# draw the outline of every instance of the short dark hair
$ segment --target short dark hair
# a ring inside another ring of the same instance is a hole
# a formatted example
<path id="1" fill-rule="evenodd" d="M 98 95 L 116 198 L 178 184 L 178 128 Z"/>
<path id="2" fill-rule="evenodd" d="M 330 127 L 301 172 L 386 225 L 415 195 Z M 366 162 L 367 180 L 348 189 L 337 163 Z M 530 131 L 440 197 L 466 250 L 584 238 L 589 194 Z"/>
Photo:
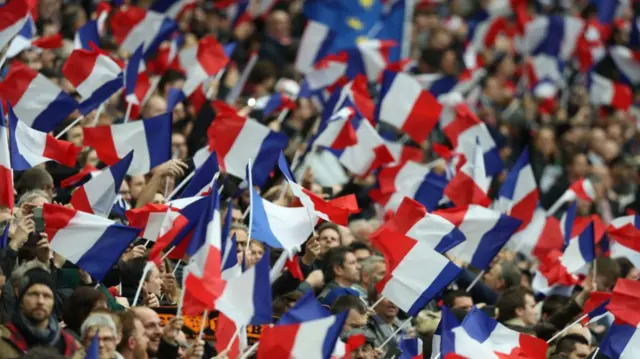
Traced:
<path id="1" fill-rule="evenodd" d="M 595 261 L 591 266 L 592 269 L 595 263 L 597 270 L 597 276 L 604 278 L 604 284 L 605 288 L 598 288 L 599 290 L 610 291 L 613 289 L 618 279 L 621 278 L 621 273 L 620 268 L 618 264 L 614 259 L 607 257 L 598 257 Z"/>
<path id="2" fill-rule="evenodd" d="M 635 267 L 631 261 L 626 257 L 620 257 L 615 259 L 616 263 L 617 263 L 620 270 L 620 274 L 621 278 L 626 278 L 629 274 Z"/>
<path id="3" fill-rule="evenodd" d="M 534 296 L 532 292 L 523 288 L 511 288 L 502 293 L 496 304 L 498 311 L 498 321 L 503 322 L 513 319 L 517 317 L 516 310 L 519 308 L 524 308 L 526 303 L 525 300 L 526 295 Z"/>
<path id="4" fill-rule="evenodd" d="M 343 267 L 345 260 L 346 255 L 351 252 L 348 248 L 342 247 L 336 247 L 328 250 L 324 256 L 324 265 L 322 271 L 324 278 L 325 284 L 331 281 L 335 278 L 335 274 L 334 270 L 335 266 Z"/>
<path id="5" fill-rule="evenodd" d="M 81 325 L 93 310 L 96 302 L 101 301 L 107 302 L 107 296 L 101 291 L 91 287 L 78 287 L 71 295 L 65 304 L 65 309 L 63 313 L 63 318 L 67 327 L 79 334 L 80 332 Z"/>
<path id="6" fill-rule="evenodd" d="M 443 304 L 449 308 L 453 308 L 456 299 L 460 297 L 467 297 L 471 298 L 472 296 L 467 292 L 463 290 L 459 289 L 457 290 L 453 290 L 445 294 L 444 298 L 443 299 Z"/>
<path id="7" fill-rule="evenodd" d="M 135 321 L 139 320 L 133 312 L 132 310 L 128 310 L 119 314 L 121 326 L 121 338 L 120 342 L 117 346 L 118 353 L 119 352 L 126 348 L 128 339 L 133 336 L 135 336 Z"/>
<path id="8" fill-rule="evenodd" d="M 328 229 L 332 229 L 338 233 L 340 243 L 342 243 L 342 234 L 339 228 L 336 224 L 329 222 L 324 222 L 319 225 L 318 225 L 316 229 L 316 232 L 319 236 L 324 230 Z"/>
<path id="9" fill-rule="evenodd" d="M 362 242 L 356 241 L 355 241 L 351 243 L 348 248 L 353 252 L 354 252 L 357 250 L 367 250 L 371 253 L 373 253 L 372 249 L 371 248 L 368 244 Z"/>
<path id="10" fill-rule="evenodd" d="M 33 167 L 23 173 L 20 177 L 15 186 L 15 188 L 18 193 L 18 195 L 22 195 L 27 192 L 34 190 L 46 190 L 48 186 L 53 185 L 53 179 L 51 175 L 44 169 L 37 167 Z"/>
<path id="11" fill-rule="evenodd" d="M 561 295 L 554 294 L 546 297 L 543 302 L 541 310 L 541 315 L 547 314 L 548 317 L 559 311 L 563 307 L 567 300 L 567 298 Z"/>
<path id="12" fill-rule="evenodd" d="M 363 302 L 359 297 L 351 295 L 346 295 L 338 298 L 333 304 L 330 309 L 332 314 L 338 314 L 343 312 L 347 310 L 354 310 L 360 314 L 364 314 L 367 312 L 367 308 Z"/>
<path id="13" fill-rule="evenodd" d="M 568 334 L 558 339 L 554 354 L 571 354 L 575 348 L 575 344 L 580 344 L 589 345 L 589 341 L 583 336 L 579 334 Z"/>

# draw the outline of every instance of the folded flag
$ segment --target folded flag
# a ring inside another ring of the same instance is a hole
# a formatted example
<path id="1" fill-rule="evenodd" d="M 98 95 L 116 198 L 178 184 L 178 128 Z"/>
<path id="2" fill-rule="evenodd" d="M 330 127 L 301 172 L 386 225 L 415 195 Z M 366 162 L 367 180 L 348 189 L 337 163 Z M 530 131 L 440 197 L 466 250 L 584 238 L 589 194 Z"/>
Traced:
<path id="1" fill-rule="evenodd" d="M 473 151 L 473 156 L 468 158 L 460 170 L 453 177 L 444 190 L 444 195 L 448 198 L 458 207 L 463 207 L 472 204 L 477 204 L 486 207 L 491 203 L 488 197 L 488 193 L 491 182 L 491 178 L 487 173 L 485 165 L 483 152 L 478 140 Z"/>
<path id="2" fill-rule="evenodd" d="M 425 206 L 429 210 L 433 210 L 437 208 L 439 202 L 442 198 L 448 182 L 446 174 L 438 168 L 443 166 L 443 160 L 437 160 L 427 165 L 412 161 L 407 161 L 395 166 L 384 167 L 378 173 L 379 195 L 380 203 L 383 204 L 386 210 L 396 210 L 405 197 L 413 199 Z M 384 194 L 390 194 L 389 198 L 384 204 Z"/>
<path id="3" fill-rule="evenodd" d="M 150 241 L 155 242 L 159 235 L 163 221 L 166 215 L 167 211 L 175 211 L 168 206 L 169 205 L 149 203 L 142 207 L 129 210 L 125 213 L 127 219 L 130 226 L 141 230 L 139 236 Z"/>
<path id="4" fill-rule="evenodd" d="M 0 8 L 0 48 L 4 48 L 23 27 L 29 18 L 29 7 L 27 1 L 10 1 Z"/>
<path id="5" fill-rule="evenodd" d="M 11 163 L 13 170 L 27 170 L 42 163 L 52 160 L 69 167 L 74 167 L 76 162 L 77 156 L 81 149 L 70 142 L 55 139 L 52 135 L 31 128 L 17 118 L 10 104 L 8 107 L 8 115 L 9 119 Z"/>
<path id="6" fill-rule="evenodd" d="M 221 69 L 225 67 L 229 61 L 229 57 L 226 55 L 224 47 L 216 40 L 214 36 L 209 35 L 200 39 L 197 45 L 183 49 L 179 53 L 177 59 L 180 66 L 185 70 L 187 78 L 183 87 L 183 91 L 186 96 L 191 95 L 200 83 L 201 84 L 208 78 L 218 73 Z"/>
<path id="7" fill-rule="evenodd" d="M 100 34 L 102 33 L 101 29 L 104 29 L 104 23 L 106 19 L 106 16 L 99 16 L 98 19 L 88 21 L 77 30 L 74 37 L 74 49 L 83 49 L 88 51 L 92 51 L 91 42 L 96 46 L 100 44 Z"/>
<path id="8" fill-rule="evenodd" d="M 260 187 L 264 184 L 277 161 L 281 151 L 288 145 L 288 139 L 286 135 L 273 131 L 256 121 L 239 116 L 235 110 L 220 102 L 215 102 L 217 115 L 208 130 L 209 144 L 209 151 L 216 151 L 219 165 L 223 171 L 240 178 L 244 178 L 246 166 L 250 159 L 252 166 L 253 182 Z"/>
<path id="9" fill-rule="evenodd" d="M 432 244 L 426 241 L 417 241 L 387 230 L 382 232 L 372 245 L 382 252 L 387 262 L 387 272 L 383 279 L 375 286 L 379 293 L 391 301 L 410 316 L 415 316 L 424 306 L 457 277 L 461 269 L 432 248 Z M 429 267 L 425 268 L 419 263 L 430 263 Z"/>
<path id="10" fill-rule="evenodd" d="M 87 127 L 83 128 L 84 140 L 84 145 L 89 146 L 95 149 L 99 159 L 109 165 L 113 165 L 132 151 L 134 151 L 133 158 L 127 174 L 132 175 L 139 175 L 148 173 L 151 169 L 171 159 L 171 144 L 172 116 L 169 112 L 152 118 L 127 123 L 108 126 Z"/>
<path id="11" fill-rule="evenodd" d="M 508 328 L 490 317 L 477 307 L 473 307 L 466 316 L 461 325 L 464 330 L 468 333 L 470 337 L 481 343 L 488 342 L 494 352 L 512 355 L 520 353 L 528 358 L 535 359 L 545 359 L 547 351 L 548 345 L 544 340 L 529 335 L 523 334 Z"/>
<path id="12" fill-rule="evenodd" d="M 121 66 L 111 58 L 95 50 L 90 51 L 82 49 L 76 49 L 70 55 L 64 65 L 62 71 L 65 77 L 75 88 L 82 98 L 79 109 L 82 114 L 86 115 L 95 109 L 123 86 L 123 76 Z"/>
<path id="13" fill-rule="evenodd" d="M 357 144 L 357 135 L 351 120 L 356 116 L 356 110 L 350 107 L 344 107 L 332 115 L 328 120 L 321 123 L 317 134 L 311 142 L 313 146 L 317 146 L 341 150 L 345 149 L 347 147 Z"/>
<path id="14" fill-rule="evenodd" d="M 529 162 L 529 151 L 526 147 L 507 176 L 500 189 L 497 206 L 495 209 L 518 219 L 522 222 L 520 229 L 523 229 L 531 223 L 539 200 L 539 193 L 532 168 Z"/>
<path id="15" fill-rule="evenodd" d="M 446 253 L 468 263 L 474 267 L 480 269 L 486 269 L 490 264 L 492 260 L 510 238 L 520 225 L 520 221 L 514 218 L 487 208 L 476 205 L 471 205 L 466 208 L 455 208 L 435 211 L 434 214 L 439 215 L 455 225 L 464 235 L 466 239 L 461 245 L 455 247 Z"/>
<path id="16" fill-rule="evenodd" d="M 382 79 L 382 87 L 380 91 L 380 100 L 376 108 L 374 119 L 378 122 L 383 122 L 389 124 L 395 128 L 404 132 L 416 143 L 421 144 L 427 137 L 438 122 L 443 107 L 432 94 L 422 88 L 419 82 L 409 74 L 384 71 Z"/>
<path id="17" fill-rule="evenodd" d="M 139 231 L 138 229 L 125 226 L 105 218 L 58 205 L 44 204 L 43 211 L 43 216 L 45 224 L 45 229 L 52 250 L 88 273 L 97 281 L 101 281 L 136 237 Z"/>
<path id="18" fill-rule="evenodd" d="M 629 259 L 636 267 L 640 267 L 640 215 L 632 215 L 616 218 L 611 222 L 607 229 L 607 234 L 612 241 L 610 246 L 611 258 L 625 257 Z"/>
<path id="19" fill-rule="evenodd" d="M 138 77 L 140 72 L 145 70 L 143 59 L 143 49 L 141 44 L 128 60 L 124 73 L 125 98 L 128 103 L 140 105 L 143 99 L 136 95 L 136 85 L 138 81 Z M 143 93 L 141 97 L 145 97 Z"/>
<path id="20" fill-rule="evenodd" d="M 402 234 L 417 241 L 423 241 L 430 244 L 433 249 L 442 254 L 461 243 L 465 240 L 465 236 L 455 225 L 444 218 L 436 214 L 428 213 L 424 206 L 417 202 L 405 196 L 394 216 L 383 224 L 384 225 L 371 235 L 371 238 L 377 238 L 383 231 L 388 230 Z"/>
<path id="21" fill-rule="evenodd" d="M 269 278 L 269 265 L 270 257 L 267 249 L 262 258 L 252 267 L 248 269 L 239 276 L 232 278 L 227 281 L 221 294 L 215 301 L 215 308 L 230 318 L 237 326 L 241 326 L 251 324 L 267 324 L 272 322 L 272 306 L 270 300 L 263 300 L 266 298 L 271 298 L 271 288 Z"/>
<path id="22" fill-rule="evenodd" d="M 51 131 L 72 112 L 78 107 L 78 103 L 45 76 L 20 63 L 13 63 L 0 86 L 0 95 L 12 105 L 14 111 L 21 121 L 30 127 L 43 132 Z"/>
<path id="23" fill-rule="evenodd" d="M 636 327 L 640 324 L 640 312 L 638 312 L 637 308 L 640 298 L 640 282 L 626 279 L 618 279 L 614 288 L 610 302 L 607 308 L 616 318 L 618 320 Z"/>
<path id="24" fill-rule="evenodd" d="M 600 351 L 610 359 L 631 359 L 636 358 L 637 353 L 640 351 L 640 329 L 627 324 L 618 324 L 614 323 L 607 332 L 600 346 Z"/>
<path id="25" fill-rule="evenodd" d="M 177 23 L 163 14 L 158 13 L 154 11 L 148 11 L 141 8 L 130 6 L 117 9 L 109 18 L 112 32 L 115 40 L 123 50 L 132 53 L 140 46 L 143 45 L 144 57 L 147 58 L 153 54 L 158 49 L 159 45 L 169 37 L 172 33 L 178 29 Z"/>
<path id="26" fill-rule="evenodd" d="M 203 164 L 195 170 L 196 172 L 179 197 L 183 198 L 200 196 L 204 196 L 210 192 L 215 180 L 217 179 L 217 174 L 219 174 L 219 170 L 216 153 L 212 152 Z"/>
<path id="27" fill-rule="evenodd" d="M 70 202 L 76 210 L 107 217 L 110 213 L 120 189 L 120 187 L 133 158 L 133 152 L 130 153 L 114 165 L 106 169 L 73 192 Z"/>
<path id="28" fill-rule="evenodd" d="M 348 313 L 346 311 L 336 315 L 332 315 L 319 319 L 309 320 L 299 323 L 271 326 L 265 327 L 261 336 L 257 354 L 260 358 L 310 358 L 310 357 L 327 359 L 331 357 L 341 332 Z"/>
<path id="29" fill-rule="evenodd" d="M 607 307 L 610 301 L 611 293 L 603 292 L 591 292 L 588 298 L 583 307 L 583 315 L 587 316 L 580 322 L 584 326 L 594 322 L 605 316 L 608 312 Z"/>
<path id="30" fill-rule="evenodd" d="M 8 127 L 6 121 L 6 119 L 0 107 L 0 205 L 8 208 L 12 211 L 15 199 L 14 196 L 14 188 L 13 173 L 9 149 Z"/>

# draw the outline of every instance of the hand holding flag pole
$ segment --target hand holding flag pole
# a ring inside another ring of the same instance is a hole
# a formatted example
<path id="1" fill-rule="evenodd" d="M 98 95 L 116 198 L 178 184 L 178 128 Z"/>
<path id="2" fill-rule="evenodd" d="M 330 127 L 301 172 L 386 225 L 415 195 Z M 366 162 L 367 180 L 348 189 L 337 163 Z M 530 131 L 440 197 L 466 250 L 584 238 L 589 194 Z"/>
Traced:
<path id="1" fill-rule="evenodd" d="M 77 125 L 80 121 L 84 119 L 84 115 L 81 115 L 74 120 L 59 133 L 54 137 L 57 139 L 59 139 L 65 134 L 72 128 Z"/>

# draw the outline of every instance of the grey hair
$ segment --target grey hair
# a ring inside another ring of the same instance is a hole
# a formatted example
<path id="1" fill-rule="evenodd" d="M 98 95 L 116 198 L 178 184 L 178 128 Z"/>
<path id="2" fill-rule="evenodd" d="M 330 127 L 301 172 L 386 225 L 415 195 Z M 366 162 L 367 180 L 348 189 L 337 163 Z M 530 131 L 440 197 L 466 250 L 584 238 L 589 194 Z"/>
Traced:
<path id="1" fill-rule="evenodd" d="M 21 207 L 23 204 L 32 202 L 35 199 L 39 197 L 44 198 L 48 201 L 50 201 L 50 196 L 44 191 L 39 189 L 35 189 L 27 192 L 23 195 L 20 198 L 17 204 L 17 207 Z"/>
<path id="2" fill-rule="evenodd" d="M 118 335 L 116 325 L 112 318 L 109 314 L 101 313 L 93 313 L 88 316 L 82 324 L 80 330 L 82 339 L 87 339 L 87 335 L 90 329 L 96 327 L 104 327 L 109 328 L 112 332 L 114 336 Z"/>
<path id="3" fill-rule="evenodd" d="M 231 225 L 229 230 L 231 231 L 234 230 L 241 230 L 247 233 L 248 233 L 248 229 L 246 225 L 242 224 L 235 224 L 235 223 Z"/>
<path id="4" fill-rule="evenodd" d="M 50 273 L 50 269 L 44 264 L 36 259 L 26 262 L 15 268 L 11 274 L 11 283 L 14 288 L 18 287 L 22 281 L 23 276 L 24 278 L 25 273 L 33 269 L 40 269 Z"/>
<path id="5" fill-rule="evenodd" d="M 368 257 L 361 262 L 361 276 L 365 274 L 363 273 L 371 274 L 376 264 L 381 263 L 385 264 L 385 262 L 384 258 L 378 255 L 371 255 L 373 256 Z"/>

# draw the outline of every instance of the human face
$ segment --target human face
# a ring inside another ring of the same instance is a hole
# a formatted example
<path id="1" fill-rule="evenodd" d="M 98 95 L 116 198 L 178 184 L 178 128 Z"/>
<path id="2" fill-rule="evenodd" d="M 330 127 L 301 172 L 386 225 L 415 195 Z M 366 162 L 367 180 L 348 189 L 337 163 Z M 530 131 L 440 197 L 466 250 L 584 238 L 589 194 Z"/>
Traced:
<path id="1" fill-rule="evenodd" d="M 111 329 L 107 327 L 100 327 L 96 328 L 92 328 L 88 331 L 87 336 L 84 343 L 87 348 L 91 345 L 92 339 L 97 333 L 98 339 L 98 345 L 99 359 L 113 359 L 117 355 L 115 355 L 117 343 L 117 336 L 113 333 Z"/>
<path id="2" fill-rule="evenodd" d="M 236 239 L 237 250 L 240 251 L 244 252 L 245 251 L 247 247 L 248 237 L 247 233 L 243 230 L 237 229 L 230 231 L 230 236 L 233 236 L 235 233 Z"/>
<path id="3" fill-rule="evenodd" d="M 148 340 L 147 352 L 153 357 L 157 353 L 161 338 L 163 333 L 160 319 L 157 313 L 150 308 L 142 307 L 137 307 L 133 310 L 135 310 L 137 316 L 140 320 L 142 324 L 144 331 L 145 335 Z"/>
<path id="4" fill-rule="evenodd" d="M 371 252 L 367 249 L 357 249 L 354 253 L 357 258 L 360 262 L 367 258 L 371 256 Z"/>
<path id="5" fill-rule="evenodd" d="M 318 240 L 321 246 L 321 253 L 323 254 L 327 252 L 330 248 L 339 247 L 340 245 L 340 236 L 338 232 L 331 228 L 327 228 L 320 232 Z"/>
<path id="6" fill-rule="evenodd" d="M 22 313 L 39 327 L 45 327 L 52 312 L 54 303 L 54 298 L 53 293 L 48 286 L 41 284 L 34 284 L 28 288 L 22 299 L 21 305 Z"/>
<path id="7" fill-rule="evenodd" d="M 95 167 L 98 165 L 99 161 L 99 159 L 95 150 L 90 150 L 87 156 L 86 163 L 86 164 Z"/>
<path id="8" fill-rule="evenodd" d="M 161 287 L 163 283 L 159 270 L 157 268 L 153 267 L 149 273 L 147 279 L 144 284 L 144 288 L 146 292 L 155 294 L 159 296 L 161 293 Z"/>
<path id="9" fill-rule="evenodd" d="M 126 181 L 122 181 L 119 193 L 124 200 L 129 201 L 131 200 L 131 195 L 130 188 L 127 182 Z"/>
<path id="10" fill-rule="evenodd" d="M 186 336 L 183 331 L 179 331 L 177 336 L 176 336 L 175 340 L 178 345 L 178 358 L 186 358 L 186 353 L 188 346 L 188 344 Z"/>
<path id="11" fill-rule="evenodd" d="M 588 345 L 580 343 L 576 343 L 574 349 L 570 354 L 567 359 L 585 359 L 589 356 L 590 352 L 590 349 Z"/>
<path id="12" fill-rule="evenodd" d="M 466 309 L 464 310 L 469 311 L 473 306 L 473 301 L 471 297 L 457 297 L 456 299 L 455 297 L 453 304 L 452 309 L 461 308 Z"/>
<path id="13" fill-rule="evenodd" d="M 251 259 L 251 261 L 252 265 L 254 265 L 263 258 L 264 252 L 264 247 L 259 243 L 255 241 L 251 241 L 250 245 L 250 249 L 248 255 Z"/>
<path id="14" fill-rule="evenodd" d="M 536 303 L 534 297 L 528 294 L 525 297 L 525 306 L 522 312 L 521 319 L 526 325 L 534 326 L 537 322 L 537 319 L 535 307 Z"/>
<path id="15" fill-rule="evenodd" d="M 178 158 L 186 158 L 188 154 L 187 153 L 188 149 L 187 148 L 185 136 L 179 133 L 173 133 L 171 142 L 172 148 L 172 153 L 176 153 L 178 154 Z"/>
<path id="16" fill-rule="evenodd" d="M 82 126 L 76 126 L 72 128 L 67 132 L 67 141 L 68 141 L 74 144 L 74 145 L 78 147 L 82 147 L 83 145 L 83 131 Z"/>
<path id="17" fill-rule="evenodd" d="M 156 193 L 154 196 L 152 203 L 155 204 L 165 204 L 166 202 L 164 195 L 160 193 Z"/>
<path id="18" fill-rule="evenodd" d="M 133 199 L 137 199 L 140 193 L 144 187 L 145 185 L 145 179 L 143 175 L 132 176 L 129 186 L 130 186 L 130 190 L 131 196 Z"/>
<path id="19" fill-rule="evenodd" d="M 366 313 L 362 314 L 355 310 L 350 309 L 346 320 L 343 329 L 343 333 L 345 333 L 355 329 L 362 329 L 366 326 L 368 317 Z"/>
<path id="20" fill-rule="evenodd" d="M 135 332 L 133 336 L 135 340 L 135 347 L 134 352 L 135 358 L 140 359 L 147 359 L 148 357 L 147 351 L 149 344 L 149 340 L 145 333 L 145 328 L 142 323 L 139 319 L 135 319 L 134 324 L 135 322 Z"/>
<path id="21" fill-rule="evenodd" d="M 486 285 L 493 290 L 496 291 L 500 290 L 503 282 L 501 278 L 501 266 L 498 262 L 492 266 L 490 270 L 484 274 L 483 278 Z"/>
<path id="22" fill-rule="evenodd" d="M 359 282 L 360 276 L 360 271 L 361 267 L 357 259 L 353 253 L 347 251 L 342 267 L 336 273 L 336 277 L 338 277 L 344 281 L 352 283 L 351 284 Z"/>
<path id="23" fill-rule="evenodd" d="M 368 343 L 365 343 L 365 344 L 359 347 L 352 351 L 352 355 L 351 358 L 356 359 L 374 359 L 378 356 L 372 344 Z"/>
<path id="24" fill-rule="evenodd" d="M 231 217 L 232 215 L 232 224 L 236 224 L 240 225 L 244 224 L 242 211 L 240 209 L 234 208 L 233 207 Z"/>
<path id="25" fill-rule="evenodd" d="M 379 303 L 378 303 L 374 309 L 377 315 L 386 321 L 390 322 L 394 320 L 398 313 L 398 307 L 390 301 L 385 298 Z"/>

